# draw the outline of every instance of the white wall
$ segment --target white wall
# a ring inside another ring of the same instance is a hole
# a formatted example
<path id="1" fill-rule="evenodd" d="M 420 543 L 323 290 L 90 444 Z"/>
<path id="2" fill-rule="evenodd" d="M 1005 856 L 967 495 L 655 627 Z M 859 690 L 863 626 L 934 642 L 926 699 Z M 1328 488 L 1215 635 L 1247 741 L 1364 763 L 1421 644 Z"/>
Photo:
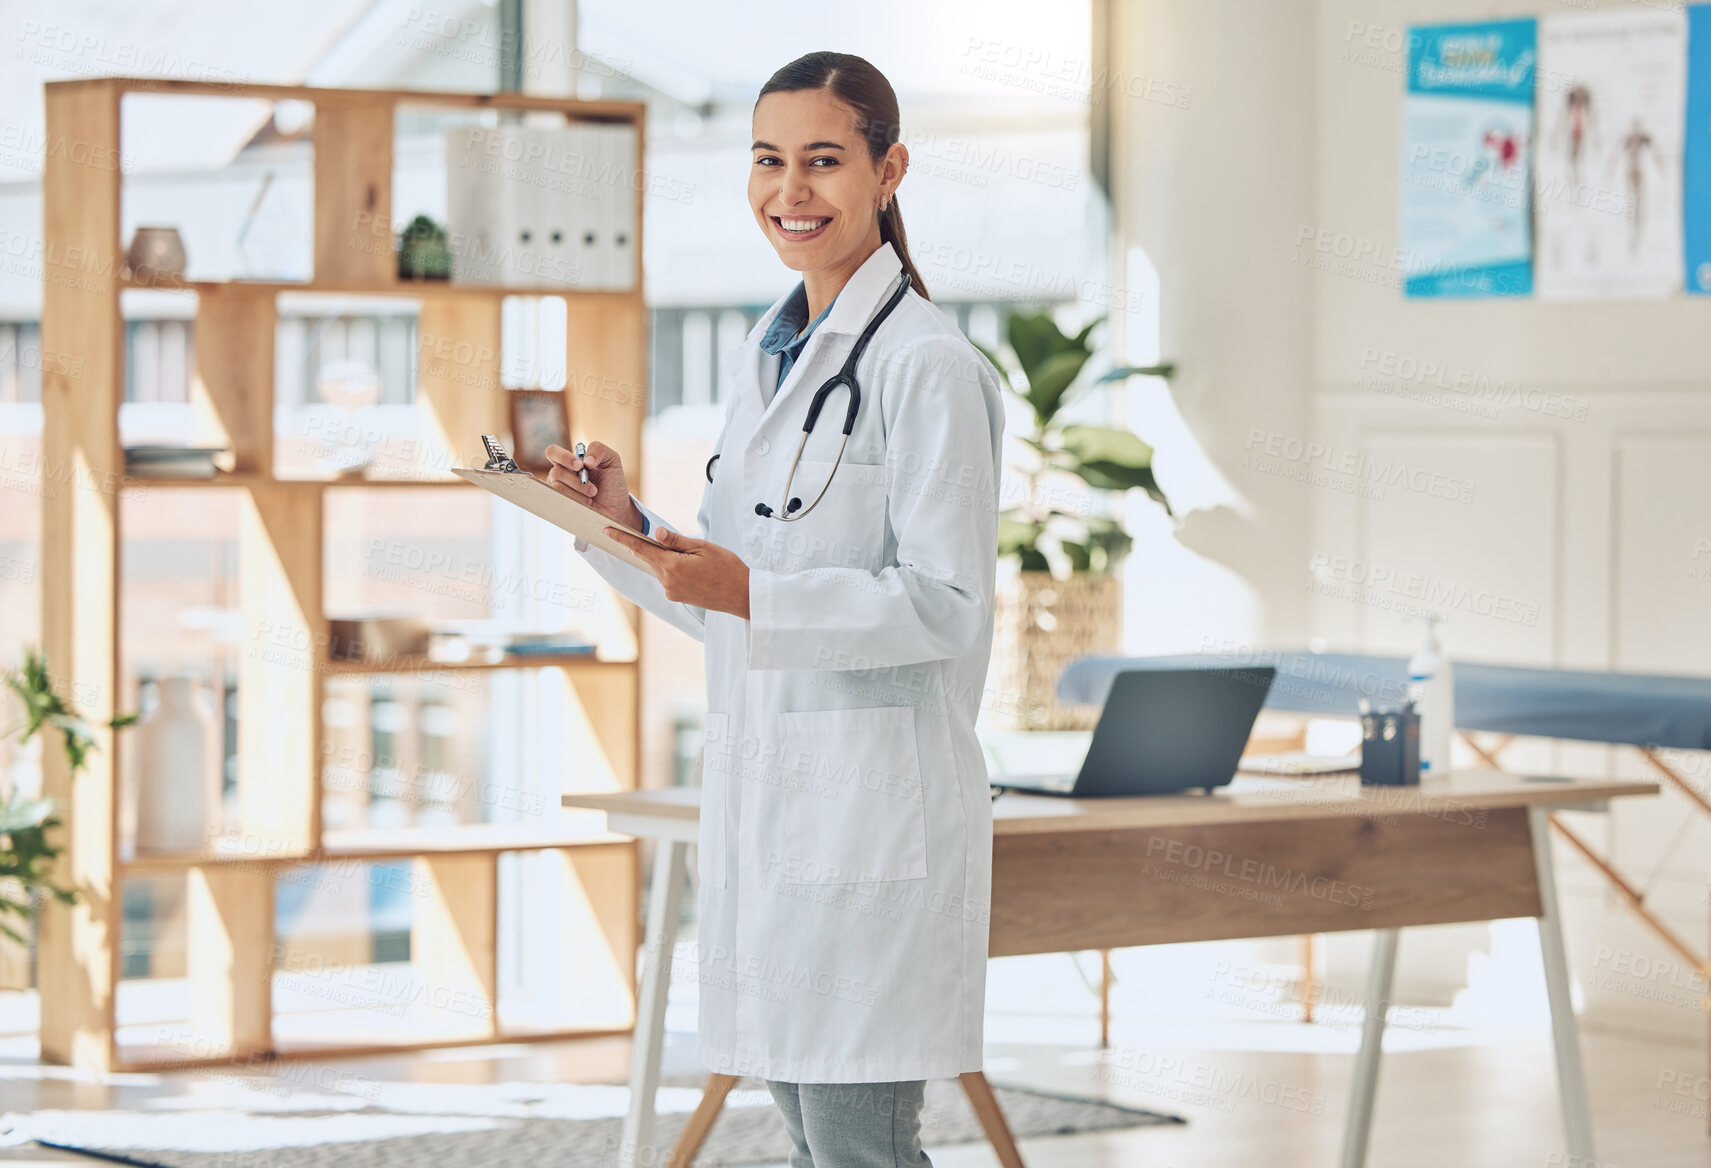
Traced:
<path id="1" fill-rule="evenodd" d="M 1444 641 L 1461 658 L 1580 668 L 1711 674 L 1711 443 L 1711 302 L 1406 301 L 1397 289 L 1399 135 L 1408 25 L 1561 11 L 1557 4 L 1448 0 L 1141 0 L 1128 6 L 1120 53 L 1131 68 L 1195 87 L 1187 110 L 1129 101 L 1118 217 L 1159 270 L 1162 350 L 1184 365 L 1176 395 L 1186 423 L 1217 469 L 1255 506 L 1257 531 L 1227 516 L 1216 539 L 1200 539 L 1239 579 L 1175 552 L 1155 557 L 1171 582 L 1130 570 L 1131 612 L 1165 604 L 1181 626 L 1255 643 L 1408 650 L 1419 635 L 1392 592 L 1358 588 L 1367 569 L 1416 574 L 1483 600 L 1452 605 Z M 1666 992 L 1691 980 L 1579 859 L 1558 849 L 1575 969 L 1589 1020 L 1653 1032 L 1703 1032 L 1692 992 Z M 1710 825 L 1672 792 L 1573 821 L 1653 890 L 1653 903 L 1694 946 L 1704 948 Z M 1400 982 L 1433 999 L 1474 978 L 1473 1001 L 1491 986 L 1532 986 L 1537 952 L 1502 930 L 1463 926 L 1404 942 Z M 1307 437 L 1334 451 L 1386 457 L 1458 480 L 1457 499 L 1390 487 L 1381 498 L 1277 480 L 1243 460 L 1274 435 Z M 1531 743 L 1505 758 L 1519 767 L 1644 776 L 1630 752 Z M 1428 380 L 1394 373 L 1429 363 L 1457 377 L 1526 390 L 1515 405 L 1443 394 Z M 1354 937 L 1330 946 L 1331 977 L 1352 977 L 1362 946 Z M 1711 759 L 1694 754 L 1678 760 L 1705 790 Z M 1351 250 L 1369 258 L 1317 268 Z"/>
<path id="2" fill-rule="evenodd" d="M 1178 510 L 1195 508 L 1174 540 L 1155 508 L 1138 497 L 1131 513 L 1139 549 L 1126 565 L 1128 648 L 1138 652 L 1196 650 L 1205 635 L 1247 644 L 1304 638 L 1306 602 L 1299 571 L 1309 516 L 1309 496 L 1302 485 L 1243 466 L 1248 431 L 1307 435 L 1312 344 L 1309 272 L 1292 262 L 1290 239 L 1313 207 L 1313 32 L 1292 3 L 1261 0 L 1139 0 L 1116 4 L 1113 63 L 1114 198 L 1126 227 L 1115 268 L 1141 287 L 1148 269 L 1157 270 L 1156 337 L 1153 313 L 1129 320 L 1130 359 L 1141 362 L 1160 355 L 1180 365 L 1169 393 L 1158 383 L 1133 385 L 1130 422 L 1157 449 L 1157 475 Z"/>

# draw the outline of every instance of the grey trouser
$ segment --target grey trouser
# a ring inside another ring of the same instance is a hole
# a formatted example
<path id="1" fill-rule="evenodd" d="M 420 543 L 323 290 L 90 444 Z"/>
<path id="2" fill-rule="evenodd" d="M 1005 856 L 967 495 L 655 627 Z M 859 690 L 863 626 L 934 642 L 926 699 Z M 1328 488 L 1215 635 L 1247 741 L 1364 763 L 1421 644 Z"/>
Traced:
<path id="1" fill-rule="evenodd" d="M 921 1149 L 919 1137 L 924 1094 L 924 1081 L 872 1083 L 794 1083 L 766 1080 L 793 1142 L 790 1168 L 931 1168 L 931 1162 Z"/>

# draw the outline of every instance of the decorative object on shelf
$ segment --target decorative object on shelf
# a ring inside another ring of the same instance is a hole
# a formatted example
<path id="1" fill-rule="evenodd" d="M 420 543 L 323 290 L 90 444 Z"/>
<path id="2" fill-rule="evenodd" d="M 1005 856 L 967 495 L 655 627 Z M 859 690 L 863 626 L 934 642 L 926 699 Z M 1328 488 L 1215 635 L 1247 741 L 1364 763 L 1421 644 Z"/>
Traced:
<path id="1" fill-rule="evenodd" d="M 1125 428 L 1064 422 L 1059 415 L 1075 396 L 1074 388 L 1120 381 L 1136 376 L 1171 376 L 1173 364 L 1117 367 L 1088 382 L 1080 377 L 1096 350 L 1088 341 L 1099 319 L 1072 336 L 1064 334 L 1048 314 L 1012 315 L 1006 327 L 1010 362 L 983 348 L 1009 389 L 1033 410 L 1034 434 L 1022 438 L 1035 457 L 1021 474 L 1027 489 L 1021 503 L 1000 513 L 998 557 L 1016 570 L 1000 573 L 991 678 L 999 698 L 988 716 L 996 729 L 1088 730 L 1097 722 L 1097 708 L 1061 706 L 1055 697 L 1057 679 L 1070 661 L 1090 653 L 1119 651 L 1121 636 L 1121 588 L 1113 573 L 1133 542 L 1117 518 L 1060 506 L 1056 494 L 1043 488 L 1050 477 L 1068 477 L 1093 496 L 1141 489 L 1171 512 L 1168 501 L 1153 477 L 1151 447 Z"/>
<path id="2" fill-rule="evenodd" d="M 595 643 L 578 632 L 519 635 L 512 638 L 505 646 L 505 651 L 508 655 L 522 657 L 536 656 L 585 655 L 592 656 L 596 650 Z"/>
<path id="3" fill-rule="evenodd" d="M 354 661 L 377 665 L 426 655 L 430 649 L 431 630 L 424 621 L 406 617 L 371 617 L 367 618 L 335 618 L 329 620 L 329 655 L 333 660 Z"/>
<path id="4" fill-rule="evenodd" d="M 545 471 L 551 468 L 545 452 L 549 445 L 569 446 L 569 416 L 567 395 L 563 392 L 534 389 L 522 389 L 509 392 L 509 407 L 513 457 L 518 466 L 532 472 Z"/>
<path id="5" fill-rule="evenodd" d="M 186 674 L 161 679 L 157 684 L 159 703 L 139 724 L 139 780 L 137 787 L 136 847 L 139 852 L 196 852 L 208 849 L 220 823 L 220 782 L 209 762 L 208 743 L 212 729 L 212 715 L 203 685 L 198 677 Z"/>
<path id="6" fill-rule="evenodd" d="M 12 790 L 0 790 L 0 933 L 23 945 L 30 943 L 9 918 L 21 925 L 35 918 L 41 894 L 65 904 L 76 903 L 75 891 L 54 884 L 51 870 L 63 849 L 49 839 L 49 833 L 60 824 L 49 799 Z M 97 744 L 94 727 L 54 691 L 46 657 L 32 650 L 26 652 L 22 668 L 5 676 L 6 685 L 20 700 L 24 709 L 24 722 L 0 729 L 0 739 L 21 731 L 21 742 L 49 729 L 58 730 L 74 781 Z M 136 722 L 136 715 L 122 712 L 105 725 L 117 731 Z"/>
<path id="7" fill-rule="evenodd" d="M 171 282 L 184 275 L 187 260 L 182 238 L 174 226 L 138 226 L 126 253 L 126 262 L 132 280 L 139 283 Z"/>
<path id="8" fill-rule="evenodd" d="M 212 479 L 221 468 L 222 456 L 229 456 L 228 447 L 200 447 L 161 445 L 138 445 L 124 448 L 125 475 L 140 478 L 167 478 Z"/>
<path id="9" fill-rule="evenodd" d="M 325 361 L 316 369 L 315 389 L 318 399 L 340 411 L 322 431 L 320 469 L 336 476 L 353 477 L 362 475 L 374 461 L 376 444 L 381 440 L 372 428 L 358 424 L 358 412 L 379 404 L 382 394 L 380 373 L 372 362 L 358 358 L 339 358 Z"/>
<path id="10" fill-rule="evenodd" d="M 399 235 L 398 258 L 398 275 L 401 280 L 448 280 L 451 273 L 451 255 L 445 230 L 426 215 L 416 215 Z"/>
<path id="11" fill-rule="evenodd" d="M 535 622 L 511 617 L 436 621 L 428 657 L 432 663 L 502 665 L 508 657 L 533 658 L 568 656 L 594 656 L 598 648 L 593 632 L 578 627 L 543 632 Z"/>

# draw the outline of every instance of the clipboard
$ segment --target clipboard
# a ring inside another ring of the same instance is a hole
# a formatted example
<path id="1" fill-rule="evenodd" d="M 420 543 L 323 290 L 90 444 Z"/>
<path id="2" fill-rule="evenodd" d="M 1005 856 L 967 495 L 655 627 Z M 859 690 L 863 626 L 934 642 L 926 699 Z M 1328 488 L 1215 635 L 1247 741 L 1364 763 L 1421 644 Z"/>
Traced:
<path id="1" fill-rule="evenodd" d="M 485 468 L 450 468 L 453 473 L 598 548 L 627 564 L 656 575 L 648 562 L 629 547 L 605 534 L 604 527 L 614 527 L 666 550 L 663 545 L 631 527 L 596 512 L 590 505 L 560 493 L 543 479 L 517 467 L 497 444 L 484 435 L 492 458 Z"/>

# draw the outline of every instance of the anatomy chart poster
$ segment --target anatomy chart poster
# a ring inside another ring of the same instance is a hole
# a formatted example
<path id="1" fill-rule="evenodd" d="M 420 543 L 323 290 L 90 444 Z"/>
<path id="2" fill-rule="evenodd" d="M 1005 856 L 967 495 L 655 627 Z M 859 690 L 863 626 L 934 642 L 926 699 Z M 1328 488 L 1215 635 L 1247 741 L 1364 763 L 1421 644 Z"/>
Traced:
<path id="1" fill-rule="evenodd" d="M 1682 287 L 1681 207 L 1686 41 L 1686 19 L 1680 11 L 1549 15 L 1541 21 L 1537 167 L 1538 291 L 1545 298 L 1664 297 Z"/>
<path id="2" fill-rule="evenodd" d="M 1400 235 L 1408 297 L 1522 296 L 1533 289 L 1529 159 L 1533 126 L 1533 93 L 1536 59 L 1536 21 L 1523 20 L 1415 27 L 1410 30 L 1408 89 L 1405 99 L 1400 188 Z"/>
<path id="3" fill-rule="evenodd" d="M 1683 189 L 1684 211 L 1685 284 L 1688 292 L 1711 295 L 1711 4 L 1689 5 L 1687 104 L 1687 117 Z"/>

